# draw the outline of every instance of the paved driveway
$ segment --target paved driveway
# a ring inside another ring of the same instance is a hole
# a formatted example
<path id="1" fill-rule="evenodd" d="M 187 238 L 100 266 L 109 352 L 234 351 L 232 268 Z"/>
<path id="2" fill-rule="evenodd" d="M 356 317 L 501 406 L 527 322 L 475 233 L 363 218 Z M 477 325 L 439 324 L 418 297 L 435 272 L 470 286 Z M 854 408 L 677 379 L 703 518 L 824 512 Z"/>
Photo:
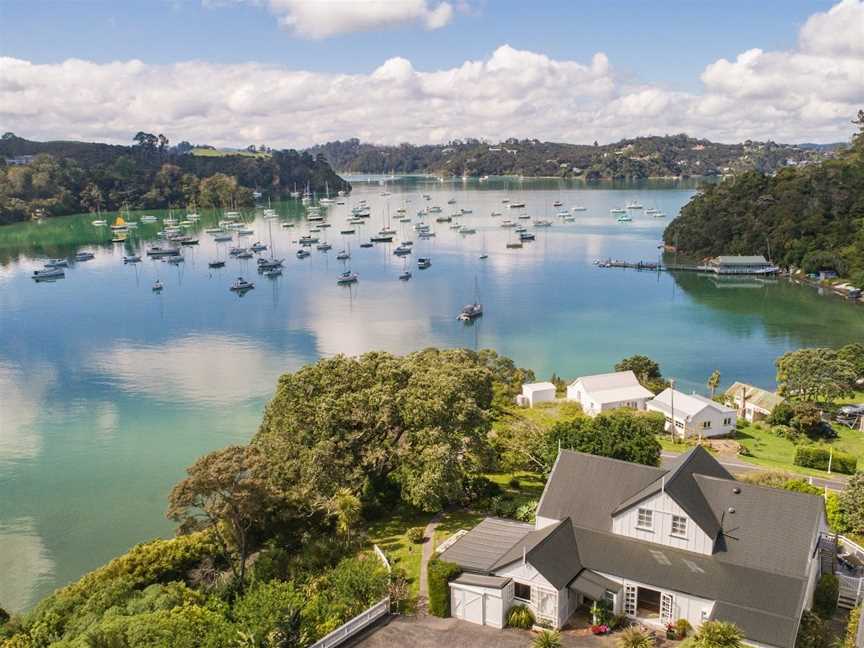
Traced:
<path id="1" fill-rule="evenodd" d="M 369 630 L 349 645 L 353 648 L 503 648 L 530 648 L 534 633 L 514 629 L 498 630 L 450 618 L 445 619 L 429 616 L 404 617 L 395 615 L 385 624 Z M 611 640 L 590 636 L 575 636 L 569 632 L 565 632 L 562 637 L 562 648 L 612 648 Z"/>

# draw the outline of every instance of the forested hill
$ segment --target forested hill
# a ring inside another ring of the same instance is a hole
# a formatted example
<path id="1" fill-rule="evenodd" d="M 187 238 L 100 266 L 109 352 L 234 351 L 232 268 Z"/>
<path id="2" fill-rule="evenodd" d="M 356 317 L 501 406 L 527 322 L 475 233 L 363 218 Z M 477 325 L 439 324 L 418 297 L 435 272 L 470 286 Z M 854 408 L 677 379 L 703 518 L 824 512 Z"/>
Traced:
<path id="1" fill-rule="evenodd" d="M 307 149 L 313 155 L 322 154 L 334 168 L 343 172 L 376 173 L 428 173 L 446 175 L 510 175 L 600 178 L 633 178 L 710 175 L 749 170 L 772 172 L 791 162 L 814 161 L 832 154 L 835 147 L 801 147 L 770 142 L 745 142 L 741 144 L 719 144 L 682 135 L 656 136 L 624 140 L 613 144 L 570 144 L 510 139 L 496 145 L 474 139 L 453 141 L 442 145 L 413 145 L 385 146 L 363 143 L 356 139 L 332 142 Z"/>
<path id="2" fill-rule="evenodd" d="M 700 256 L 723 254 L 768 254 L 770 249 L 771 259 L 782 266 L 800 268 L 808 272 L 832 269 L 859 286 L 864 286 L 864 110 L 859 115 L 860 133 L 854 137 L 851 147 L 833 159 L 809 166 L 785 169 L 772 176 L 750 171 L 715 185 L 708 185 L 683 208 L 679 217 L 669 224 L 664 233 L 664 242 L 684 253 Z"/>
<path id="3" fill-rule="evenodd" d="M 248 206 L 253 204 L 253 192 L 258 191 L 275 196 L 308 186 L 318 192 L 350 189 L 350 185 L 337 176 L 324 158 L 293 150 L 268 150 L 254 154 L 243 152 L 226 154 L 208 148 L 207 155 L 196 155 L 189 144 L 171 147 L 165 137 L 139 132 L 133 145 L 125 146 L 69 141 L 35 142 L 7 133 L 0 138 L 0 224 L 30 219 L 36 216 L 52 216 L 97 210 L 108 211 L 123 207 L 148 209 L 191 206 L 212 207 Z"/>

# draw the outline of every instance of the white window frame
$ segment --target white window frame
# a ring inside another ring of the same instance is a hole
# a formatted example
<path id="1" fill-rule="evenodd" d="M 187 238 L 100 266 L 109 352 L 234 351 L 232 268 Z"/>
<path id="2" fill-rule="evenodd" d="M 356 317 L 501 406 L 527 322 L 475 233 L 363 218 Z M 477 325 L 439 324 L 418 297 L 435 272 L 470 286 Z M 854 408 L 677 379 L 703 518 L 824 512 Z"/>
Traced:
<path id="1" fill-rule="evenodd" d="M 675 610 L 674 597 L 671 593 L 665 592 L 661 592 L 660 601 L 660 622 L 665 625 L 674 622 Z"/>
<path id="2" fill-rule="evenodd" d="M 624 588 L 624 604 L 623 606 L 625 615 L 631 617 L 635 617 L 637 612 L 638 602 L 637 586 L 627 584 Z"/>
<path id="3" fill-rule="evenodd" d="M 688 521 L 687 517 L 673 514 L 671 521 L 671 526 L 670 535 L 675 537 L 686 538 L 687 534 Z M 682 531 L 676 531 L 676 522 L 682 527 Z"/>
<path id="4" fill-rule="evenodd" d="M 645 508 L 637 508 L 637 516 L 636 525 L 637 529 L 652 531 L 654 530 L 653 523 L 653 510 Z M 647 523 L 642 521 L 647 518 Z"/>
<path id="5" fill-rule="evenodd" d="M 530 584 L 514 581 L 513 598 L 516 600 L 525 602 L 530 604 L 532 601 L 533 589 Z M 516 594 L 517 586 L 527 587 L 529 591 L 529 598 L 522 598 Z"/>

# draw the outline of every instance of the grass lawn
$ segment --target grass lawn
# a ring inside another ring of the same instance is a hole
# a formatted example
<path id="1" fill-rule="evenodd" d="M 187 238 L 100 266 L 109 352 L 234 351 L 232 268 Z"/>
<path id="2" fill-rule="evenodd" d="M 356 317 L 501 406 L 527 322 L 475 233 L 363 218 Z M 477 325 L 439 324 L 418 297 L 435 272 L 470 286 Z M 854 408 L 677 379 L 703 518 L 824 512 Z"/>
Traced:
<path id="1" fill-rule="evenodd" d="M 411 543 L 407 537 L 407 530 L 413 527 L 426 526 L 432 517 L 431 514 L 400 506 L 390 517 L 370 523 L 367 529 L 370 543 L 378 545 L 385 553 L 393 566 L 403 569 L 410 584 L 412 595 L 417 596 L 419 589 L 419 576 L 422 551 L 422 545 Z"/>
<path id="2" fill-rule="evenodd" d="M 864 391 L 858 391 L 851 397 L 838 399 L 834 402 L 841 404 L 857 404 L 864 403 Z"/>
<path id="3" fill-rule="evenodd" d="M 580 404 L 571 401 L 557 400 L 552 402 L 542 403 L 530 408 L 513 407 L 508 412 L 507 416 L 500 417 L 493 426 L 510 424 L 515 419 L 520 419 L 543 428 L 547 428 L 560 421 L 584 416 Z"/>
<path id="4" fill-rule="evenodd" d="M 776 436 L 768 429 L 761 429 L 751 425 L 738 430 L 736 438 L 753 456 L 739 456 L 742 461 L 770 468 L 807 475 L 820 476 L 826 476 L 828 472 L 799 467 L 793 464 L 795 449 L 795 445 L 789 440 Z M 839 425 L 834 425 L 839 437 L 827 444 L 837 450 L 849 453 L 859 457 L 864 457 L 864 433 Z"/>
<path id="5" fill-rule="evenodd" d="M 193 148 L 191 152 L 192 155 L 204 157 L 222 157 L 232 155 L 236 155 L 248 157 L 270 157 L 270 154 L 265 152 L 254 152 L 244 150 L 234 151 L 225 151 L 217 149 L 199 148 Z"/>

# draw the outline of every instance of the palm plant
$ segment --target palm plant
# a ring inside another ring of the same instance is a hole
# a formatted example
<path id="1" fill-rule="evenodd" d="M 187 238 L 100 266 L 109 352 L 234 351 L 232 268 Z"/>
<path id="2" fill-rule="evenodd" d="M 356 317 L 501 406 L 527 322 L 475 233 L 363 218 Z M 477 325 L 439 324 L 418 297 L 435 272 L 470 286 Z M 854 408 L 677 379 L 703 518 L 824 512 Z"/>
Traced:
<path id="1" fill-rule="evenodd" d="M 622 631 L 616 642 L 618 648 L 653 648 L 654 644 L 653 637 L 643 630 L 634 626 L 626 629 Z"/>
<path id="2" fill-rule="evenodd" d="M 537 635 L 532 643 L 532 648 L 560 648 L 561 644 L 561 636 L 559 632 L 555 630 L 543 630 Z"/>

